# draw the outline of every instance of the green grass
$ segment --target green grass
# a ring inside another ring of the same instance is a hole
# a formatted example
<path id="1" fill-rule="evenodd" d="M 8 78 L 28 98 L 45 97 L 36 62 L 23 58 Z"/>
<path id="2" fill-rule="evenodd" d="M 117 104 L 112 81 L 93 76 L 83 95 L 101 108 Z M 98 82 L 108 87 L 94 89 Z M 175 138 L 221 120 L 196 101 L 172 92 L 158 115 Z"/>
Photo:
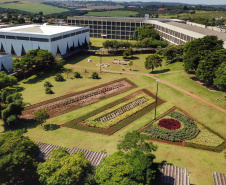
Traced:
<path id="1" fill-rule="evenodd" d="M 175 73 L 167 74 L 157 75 L 158 78 L 165 80 L 171 83 L 188 91 L 208 101 L 225 109 L 226 109 L 226 105 L 225 101 L 226 101 L 225 97 L 225 93 L 220 91 L 212 91 L 208 90 L 205 86 L 201 85 L 198 81 L 193 80 L 195 76 L 196 75 L 188 74 L 185 72 L 178 72 L 180 73 Z M 218 101 L 217 99 L 218 97 Z"/>
<path id="2" fill-rule="evenodd" d="M 2 0 L 0 1 L 0 5 L 3 9 L 4 8 L 16 9 L 33 13 L 37 13 L 41 11 L 42 11 L 44 15 L 47 14 L 55 13 L 59 13 L 69 11 L 68 9 L 60 8 L 52 6 L 39 3 L 35 2 L 23 1 L 21 1 L 17 3 L 12 3 L 4 4 L 2 3 L 7 1 L 6 0 Z"/>
<path id="3" fill-rule="evenodd" d="M 136 16 L 138 12 L 130 11 L 112 10 L 114 11 L 110 11 L 94 12 L 89 12 L 86 14 L 84 15 L 89 16 L 101 16 L 116 17 L 125 17 Z"/>

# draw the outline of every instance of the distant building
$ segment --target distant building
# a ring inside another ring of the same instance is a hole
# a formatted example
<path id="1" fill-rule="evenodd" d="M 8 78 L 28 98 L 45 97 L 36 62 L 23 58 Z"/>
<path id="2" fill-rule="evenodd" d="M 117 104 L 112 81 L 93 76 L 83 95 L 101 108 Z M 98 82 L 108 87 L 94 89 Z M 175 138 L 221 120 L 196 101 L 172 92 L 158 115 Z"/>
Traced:
<path id="1" fill-rule="evenodd" d="M 202 28 L 196 24 L 194 25 L 189 25 L 184 21 L 176 19 L 149 18 L 149 15 L 145 15 L 145 18 L 129 17 L 106 17 L 84 16 L 68 16 L 67 21 L 68 25 L 86 26 L 90 26 L 90 37 L 94 37 L 112 39 L 124 39 L 126 40 L 133 39 L 133 34 L 135 30 L 144 24 L 148 24 L 153 25 L 156 30 L 160 35 L 163 40 L 167 40 L 171 44 L 184 44 L 198 38 L 201 38 L 207 35 L 216 35 L 220 39 L 225 41 L 224 47 L 226 48 L 226 34 L 222 32 L 217 31 L 206 28 Z"/>
<path id="2" fill-rule="evenodd" d="M 12 56 L 11 54 L 3 53 L 0 52 L 0 71 L 10 72 L 13 71 L 12 63 L 13 61 Z"/>
<path id="3" fill-rule="evenodd" d="M 12 55 L 21 56 L 25 55 L 29 50 L 36 49 L 42 49 L 50 51 L 54 56 L 58 53 L 63 55 L 70 51 L 71 48 L 75 48 L 82 44 L 86 42 L 89 43 L 89 27 L 62 26 L 38 25 L 31 24 L 33 25 L 28 25 L 20 26 L 5 28 L 0 29 L 0 52 L 12 53 Z"/>

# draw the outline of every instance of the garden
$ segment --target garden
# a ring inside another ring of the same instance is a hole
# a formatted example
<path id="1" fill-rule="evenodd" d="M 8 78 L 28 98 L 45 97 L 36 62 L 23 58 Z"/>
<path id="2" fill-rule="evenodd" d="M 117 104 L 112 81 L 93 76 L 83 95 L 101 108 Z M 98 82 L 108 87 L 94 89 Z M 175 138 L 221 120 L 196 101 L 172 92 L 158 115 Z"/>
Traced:
<path id="1" fill-rule="evenodd" d="M 111 135 L 122 128 L 151 111 L 155 108 L 155 95 L 146 89 L 142 89 L 117 100 L 106 105 L 98 109 L 64 124 L 62 127 L 72 128 L 85 131 L 103 134 L 107 135 Z M 165 102 L 165 101 L 157 97 L 157 106 L 158 106 Z"/>
<path id="2" fill-rule="evenodd" d="M 87 90 L 69 94 L 52 99 L 42 102 L 26 107 L 26 108 L 22 113 L 21 118 L 30 119 L 34 118 L 33 117 L 34 112 L 40 109 L 45 109 L 51 117 L 58 116 L 71 111 L 82 107 L 110 97 L 125 92 L 134 88 L 137 87 L 134 83 L 125 78 L 124 78 L 100 85 Z"/>
<path id="3" fill-rule="evenodd" d="M 221 152 L 226 147 L 226 142 L 225 138 L 218 133 L 203 124 L 191 116 L 181 109 L 177 107 L 174 107 L 169 110 L 160 116 L 155 120 L 154 120 L 141 129 L 139 130 L 149 135 L 151 140 L 154 140 L 162 142 L 166 142 L 170 144 L 175 144 L 190 147 L 213 151 L 217 152 Z"/>

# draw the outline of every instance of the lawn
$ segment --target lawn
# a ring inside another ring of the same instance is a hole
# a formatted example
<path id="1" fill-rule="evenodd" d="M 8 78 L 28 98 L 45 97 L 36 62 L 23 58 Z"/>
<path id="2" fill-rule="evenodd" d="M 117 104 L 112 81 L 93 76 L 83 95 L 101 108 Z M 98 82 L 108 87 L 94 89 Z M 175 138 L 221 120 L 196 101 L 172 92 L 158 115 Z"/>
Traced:
<path id="1" fill-rule="evenodd" d="M 100 16 L 115 17 L 125 17 L 136 16 L 138 12 L 130 11 L 112 10 L 114 11 L 110 11 L 94 12 L 89 12 L 86 14 L 84 15 L 89 16 Z"/>
<path id="2" fill-rule="evenodd" d="M 139 86 L 129 91 L 73 111 L 47 120 L 46 124 L 56 124 L 61 125 L 74 119 L 79 117 L 139 90 L 145 88 L 154 93 L 156 92 L 156 81 L 149 77 L 138 74 L 140 73 L 150 73 L 144 67 L 144 62 L 147 54 L 134 55 L 132 70 L 138 70 L 136 75 L 118 74 L 102 72 L 98 74 L 102 79 L 96 80 L 90 78 L 93 71 L 89 69 L 87 74 L 83 70 L 75 67 L 80 66 L 99 69 L 100 56 L 84 55 L 77 56 L 72 60 L 68 61 L 67 67 L 73 68 L 73 72 L 78 71 L 84 77 L 80 79 L 73 78 L 73 74 L 69 74 L 69 78 L 64 74 L 65 81 L 61 82 L 55 82 L 54 75 L 58 72 L 52 72 L 42 77 L 33 76 L 28 79 L 21 81 L 18 86 L 18 91 L 22 93 L 24 101 L 32 104 L 47 100 L 70 93 L 84 90 L 115 80 L 122 78 L 127 78 Z M 137 130 L 152 121 L 154 114 L 153 110 L 144 116 L 138 119 L 114 134 L 109 136 L 81 131 L 69 128 L 62 127 L 53 131 L 44 131 L 41 126 L 30 122 L 25 122 L 17 128 L 27 128 L 27 135 L 33 140 L 72 148 L 77 147 L 100 152 L 106 150 L 109 155 L 117 150 L 116 147 L 125 134 L 129 131 Z M 188 169 L 191 179 L 191 184 L 209 185 L 213 185 L 212 171 L 226 173 L 226 162 L 223 153 L 219 153 L 190 148 L 171 145 L 155 142 L 159 147 L 156 153 L 156 162 L 160 162 L 164 160 L 177 166 L 183 167 Z M 167 102 L 157 107 L 157 116 L 159 116 L 174 106 L 179 107 L 198 120 L 222 135 L 226 136 L 225 122 L 226 118 L 225 114 L 206 104 L 160 82 L 159 87 L 158 96 Z M 157 77 L 183 88 L 221 107 L 225 107 L 225 103 L 222 99 L 224 94 L 221 92 L 213 92 L 208 90 L 197 82 L 191 79 L 192 75 L 189 75 L 183 72 L 177 72 L 170 74 L 156 74 Z M 102 63 L 109 63 L 111 67 L 103 68 L 105 69 L 121 71 L 123 66 L 127 72 L 130 71 L 129 66 L 124 66 L 113 65 L 112 60 L 117 59 L 122 60 L 122 56 L 102 56 Z M 183 63 L 177 62 L 172 64 L 155 69 L 155 72 L 169 72 L 183 70 Z M 50 81 L 53 85 L 52 89 L 55 93 L 50 95 L 45 94 L 45 89 L 43 85 L 45 81 Z M 104 39 L 92 39 L 93 47 L 101 47 Z M 0 132 L 3 132 L 3 127 L 0 127 Z M 88 59 L 92 59 L 92 62 L 88 63 Z M 216 101 L 217 96 L 220 100 Z"/>
<path id="3" fill-rule="evenodd" d="M 5 2 L 5 0 L 1 0 L 0 2 L 0 6 L 3 8 L 5 8 L 16 9 L 33 13 L 37 13 L 41 11 L 42 11 L 44 15 L 54 13 L 59 13 L 69 11 L 68 9 L 60 8 L 48 5 L 43 4 L 36 2 L 22 1 L 14 3 L 15 2 L 5 4 L 2 2 Z"/>
<path id="4" fill-rule="evenodd" d="M 220 91 L 212 91 L 208 90 L 205 86 L 201 85 L 198 81 L 195 80 L 195 75 L 189 74 L 188 74 L 185 72 L 178 72 L 180 73 L 175 73 L 167 74 L 155 75 L 159 78 L 167 81 L 190 92 L 208 101 L 225 109 L 226 109 L 226 105 L 225 101 L 226 101 L 225 97 L 225 93 Z M 218 101 L 217 99 L 218 97 Z"/>

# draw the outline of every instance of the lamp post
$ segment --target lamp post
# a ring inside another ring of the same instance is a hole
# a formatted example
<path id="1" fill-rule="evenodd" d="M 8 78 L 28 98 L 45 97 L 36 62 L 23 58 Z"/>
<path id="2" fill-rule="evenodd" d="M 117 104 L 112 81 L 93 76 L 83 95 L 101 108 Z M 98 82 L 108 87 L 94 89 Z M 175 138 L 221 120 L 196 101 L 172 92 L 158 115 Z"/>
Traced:
<path id="1" fill-rule="evenodd" d="M 156 112 L 157 104 L 157 100 L 158 88 L 158 84 L 160 81 L 161 80 L 156 80 L 157 84 L 156 98 L 155 104 L 155 108 L 154 119 L 156 119 Z"/>
<path id="2" fill-rule="evenodd" d="M 102 50 L 100 48 L 100 73 L 102 73 L 102 69 L 101 71 L 102 65 Z"/>

